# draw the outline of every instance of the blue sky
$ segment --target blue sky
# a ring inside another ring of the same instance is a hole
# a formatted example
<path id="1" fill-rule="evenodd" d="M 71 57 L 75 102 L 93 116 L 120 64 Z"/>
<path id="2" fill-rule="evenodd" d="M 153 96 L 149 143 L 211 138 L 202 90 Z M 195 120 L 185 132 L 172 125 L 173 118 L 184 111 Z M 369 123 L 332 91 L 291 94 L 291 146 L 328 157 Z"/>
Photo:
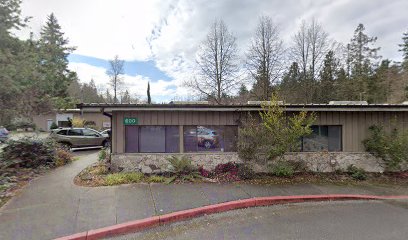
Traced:
<path id="1" fill-rule="evenodd" d="M 126 75 L 133 76 L 141 75 L 151 79 L 152 82 L 156 82 L 159 80 L 163 80 L 168 81 L 173 80 L 163 72 L 156 67 L 155 62 L 151 60 L 145 61 L 139 61 L 135 60 L 133 61 L 125 61 L 124 68 Z M 88 64 L 92 66 L 99 67 L 107 69 L 109 68 L 109 61 L 103 59 L 92 57 L 75 54 L 71 54 L 68 59 L 70 63 L 84 63 Z"/>

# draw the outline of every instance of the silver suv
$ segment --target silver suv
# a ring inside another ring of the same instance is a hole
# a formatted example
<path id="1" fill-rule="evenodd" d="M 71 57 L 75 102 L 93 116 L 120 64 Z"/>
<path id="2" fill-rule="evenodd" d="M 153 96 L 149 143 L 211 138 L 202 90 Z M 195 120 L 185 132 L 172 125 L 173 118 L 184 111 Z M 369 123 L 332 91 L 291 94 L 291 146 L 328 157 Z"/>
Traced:
<path id="1" fill-rule="evenodd" d="M 87 128 L 57 128 L 59 129 L 54 129 L 51 133 L 50 137 L 54 139 L 59 143 L 63 144 L 68 148 L 77 147 L 81 147 L 100 146 L 107 147 L 109 146 L 109 142 L 108 138 L 97 131 L 93 129 Z"/>

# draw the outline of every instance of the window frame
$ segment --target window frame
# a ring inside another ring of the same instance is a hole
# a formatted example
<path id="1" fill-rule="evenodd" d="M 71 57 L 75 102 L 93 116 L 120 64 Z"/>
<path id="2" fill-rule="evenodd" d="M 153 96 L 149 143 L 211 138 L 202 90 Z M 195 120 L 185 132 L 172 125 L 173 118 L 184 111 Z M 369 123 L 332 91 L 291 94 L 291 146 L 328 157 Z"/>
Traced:
<path id="1" fill-rule="evenodd" d="M 187 153 L 236 153 L 237 151 L 237 146 L 239 127 L 236 125 L 187 125 L 183 126 L 183 143 L 184 151 Z M 200 150 L 199 143 L 198 135 L 203 132 L 208 133 L 216 133 L 214 134 L 220 136 L 218 140 L 219 141 L 218 145 L 222 143 L 223 146 L 219 146 L 219 147 L 215 149 L 221 149 L 219 150 L 210 149 L 208 150 Z M 186 137 L 186 129 L 194 129 L 195 127 L 195 139 L 196 147 L 195 151 L 186 151 L 186 138 L 188 138 L 192 137 L 193 136 L 188 136 Z M 235 147 L 233 150 L 229 150 L 226 144 L 226 143 L 231 141 L 230 140 L 226 141 L 226 132 L 227 134 L 226 128 L 236 128 L 234 129 L 235 135 Z M 210 129 L 212 131 L 205 132 L 207 131 L 206 130 L 202 128 Z M 216 129 L 211 129 L 211 128 L 215 128 Z"/>
<path id="2" fill-rule="evenodd" d="M 125 126 L 124 135 L 124 149 L 125 153 L 130 153 L 151 154 L 169 154 L 180 153 L 180 135 L 178 135 L 177 144 L 178 150 L 175 152 L 167 152 L 168 143 L 167 142 L 167 136 L 168 132 L 167 129 L 173 127 L 173 128 L 177 128 L 177 132 L 179 132 L 178 129 L 179 129 L 179 125 L 133 125 L 129 126 Z M 145 152 L 141 151 L 141 137 L 142 131 L 140 130 L 144 127 L 163 127 L 164 129 L 164 147 L 165 151 L 163 152 Z M 128 135 L 130 131 L 128 128 L 137 128 L 137 135 L 138 136 L 133 139 L 137 141 L 136 146 L 137 151 L 130 151 L 131 148 L 128 142 Z"/>
<path id="3" fill-rule="evenodd" d="M 343 125 L 337 124 L 333 125 L 324 124 L 320 125 L 312 125 L 311 127 L 317 126 L 318 128 L 319 126 L 318 132 L 319 130 L 319 134 L 322 132 L 320 128 L 322 127 L 327 127 L 327 150 L 323 151 L 305 151 L 304 148 L 304 139 L 308 137 L 307 136 L 301 138 L 301 143 L 300 152 L 326 152 L 324 151 L 331 152 L 342 152 L 344 151 L 343 140 Z M 329 134 L 330 130 L 328 129 L 331 127 L 340 127 L 340 135 L 339 133 L 340 141 L 339 139 L 340 146 L 340 150 L 338 151 L 330 151 L 329 142 Z"/>

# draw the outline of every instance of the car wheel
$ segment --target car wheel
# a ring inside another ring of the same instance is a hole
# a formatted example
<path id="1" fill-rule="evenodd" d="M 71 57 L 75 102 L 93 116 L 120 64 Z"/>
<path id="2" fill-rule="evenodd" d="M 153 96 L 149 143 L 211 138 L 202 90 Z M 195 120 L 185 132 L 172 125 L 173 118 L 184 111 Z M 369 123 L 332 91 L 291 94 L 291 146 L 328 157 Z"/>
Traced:
<path id="1" fill-rule="evenodd" d="M 209 141 L 204 141 L 204 146 L 206 149 L 210 149 L 212 146 L 211 142 Z"/>
<path id="2" fill-rule="evenodd" d="M 106 140 L 107 141 L 104 141 L 102 145 L 104 149 L 105 148 L 109 148 L 110 146 L 110 142 Z"/>

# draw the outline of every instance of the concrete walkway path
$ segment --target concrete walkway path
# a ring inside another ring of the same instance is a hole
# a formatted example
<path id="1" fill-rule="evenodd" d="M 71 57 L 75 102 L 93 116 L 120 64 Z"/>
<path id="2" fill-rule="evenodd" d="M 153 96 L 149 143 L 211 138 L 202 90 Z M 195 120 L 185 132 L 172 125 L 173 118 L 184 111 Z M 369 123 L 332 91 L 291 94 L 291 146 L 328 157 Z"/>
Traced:
<path id="1" fill-rule="evenodd" d="M 125 222 L 182 210 L 228 201 L 255 197 L 281 195 L 342 194 L 404 195 L 408 194 L 408 188 L 399 187 L 394 188 L 376 187 L 356 187 L 325 185 L 315 185 L 307 184 L 282 186 L 265 186 L 242 184 L 180 184 L 176 185 L 154 184 L 142 184 L 124 185 L 112 187 L 100 187 L 90 188 L 73 185 L 73 178 L 83 169 L 97 160 L 97 151 L 76 152 L 80 159 L 69 165 L 57 169 L 33 181 L 17 196 L 0 209 L 0 239 L 4 240 L 33 239 L 50 239 Z"/>

